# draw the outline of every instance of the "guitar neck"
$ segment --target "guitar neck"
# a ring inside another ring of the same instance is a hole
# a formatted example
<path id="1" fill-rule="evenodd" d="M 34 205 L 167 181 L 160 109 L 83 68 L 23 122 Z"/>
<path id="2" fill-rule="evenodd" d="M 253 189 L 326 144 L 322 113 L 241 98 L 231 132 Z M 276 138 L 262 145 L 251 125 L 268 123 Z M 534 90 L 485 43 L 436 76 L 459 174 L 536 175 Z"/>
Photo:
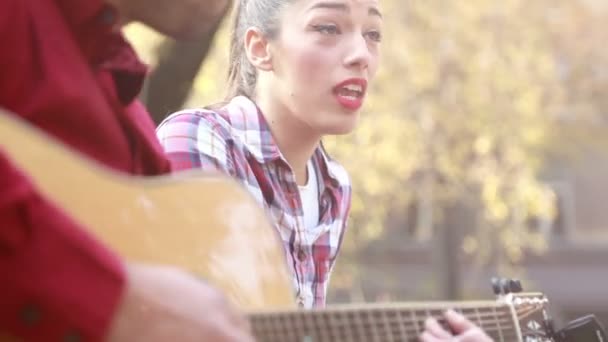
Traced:
<path id="1" fill-rule="evenodd" d="M 358 307 L 354 306 L 337 307 L 319 310 L 309 310 L 253 313 L 249 315 L 253 332 L 258 341 L 329 342 L 351 342 L 418 341 L 418 337 L 424 330 L 425 320 L 431 316 L 437 318 L 445 328 L 445 322 L 442 317 L 443 312 L 448 309 L 452 309 L 461 313 L 479 326 L 496 341 L 519 341 L 517 326 L 509 305 L 492 302 L 479 302 L 477 303 L 435 303 L 431 305 L 415 304 Z"/>

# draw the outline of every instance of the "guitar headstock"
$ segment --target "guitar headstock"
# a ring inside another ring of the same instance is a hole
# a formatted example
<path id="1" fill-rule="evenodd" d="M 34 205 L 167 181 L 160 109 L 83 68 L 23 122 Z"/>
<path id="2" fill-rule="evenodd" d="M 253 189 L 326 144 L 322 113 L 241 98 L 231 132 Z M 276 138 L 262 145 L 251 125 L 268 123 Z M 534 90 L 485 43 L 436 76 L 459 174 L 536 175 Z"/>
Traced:
<path id="1" fill-rule="evenodd" d="M 553 322 L 549 313 L 549 301 L 543 293 L 520 293 L 518 294 L 510 294 L 505 297 L 505 301 L 511 306 L 515 320 L 519 326 L 519 330 L 523 341 L 538 342 L 545 342 L 553 341 L 554 331 Z"/>
<path id="2" fill-rule="evenodd" d="M 494 293 L 498 295 L 498 300 L 510 307 L 513 320 L 520 335 L 520 340 L 526 342 L 554 342 L 555 332 L 552 319 L 549 312 L 549 301 L 543 293 L 537 292 L 524 292 L 520 282 L 516 280 L 493 280 Z"/>

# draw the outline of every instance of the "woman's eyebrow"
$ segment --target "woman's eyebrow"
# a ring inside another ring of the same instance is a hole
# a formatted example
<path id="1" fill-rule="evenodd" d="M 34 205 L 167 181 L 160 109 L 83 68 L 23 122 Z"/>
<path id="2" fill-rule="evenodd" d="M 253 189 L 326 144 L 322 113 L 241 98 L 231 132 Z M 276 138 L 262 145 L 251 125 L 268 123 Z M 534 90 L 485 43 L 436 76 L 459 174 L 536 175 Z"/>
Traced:
<path id="1" fill-rule="evenodd" d="M 346 12 L 350 12 L 350 7 L 346 3 L 340 2 L 336 2 L 327 1 L 323 2 L 318 2 L 312 5 L 307 11 L 310 11 L 316 9 L 332 9 L 341 11 Z M 370 6 L 368 10 L 369 15 L 374 16 L 382 18 L 382 14 L 380 12 L 376 7 Z"/>

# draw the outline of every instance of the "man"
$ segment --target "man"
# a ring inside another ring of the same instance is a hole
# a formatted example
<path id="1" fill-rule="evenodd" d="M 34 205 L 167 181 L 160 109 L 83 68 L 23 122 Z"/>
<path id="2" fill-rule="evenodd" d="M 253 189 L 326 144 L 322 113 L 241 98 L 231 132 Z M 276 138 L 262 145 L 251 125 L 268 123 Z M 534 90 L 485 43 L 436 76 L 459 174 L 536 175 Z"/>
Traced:
<path id="1" fill-rule="evenodd" d="M 168 340 L 191 341 L 251 341 L 245 320 L 234 311 L 217 291 L 179 270 L 157 265 L 137 265 L 120 259 L 36 191 L 37 190 L 0 150 L 0 340 L 11 339 L 34 341 L 164 341 Z M 228 0 L 69 0 L 1 0 L 0 5 L 0 106 L 24 118 L 74 149 L 114 169 L 134 174 L 149 175 L 170 172 L 170 166 L 157 143 L 152 122 L 135 98 L 142 85 L 145 69 L 120 33 L 120 25 L 132 20 L 138 20 L 163 33 L 182 38 L 193 38 L 213 28 L 228 6 Z"/>

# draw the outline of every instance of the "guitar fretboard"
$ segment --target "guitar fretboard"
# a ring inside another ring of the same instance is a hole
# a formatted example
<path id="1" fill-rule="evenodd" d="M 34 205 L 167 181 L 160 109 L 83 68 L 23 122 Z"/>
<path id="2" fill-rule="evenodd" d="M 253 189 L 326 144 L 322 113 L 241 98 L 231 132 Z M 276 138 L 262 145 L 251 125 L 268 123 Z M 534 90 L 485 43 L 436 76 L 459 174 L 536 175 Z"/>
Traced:
<path id="1" fill-rule="evenodd" d="M 424 330 L 426 318 L 433 316 L 446 328 L 442 315 L 447 307 L 429 309 L 397 307 L 345 308 L 326 309 L 321 310 L 260 313 L 250 314 L 250 320 L 252 329 L 257 341 L 264 342 L 284 341 L 291 342 L 365 342 L 418 341 L 418 337 Z M 492 304 L 483 306 L 451 308 L 463 314 L 479 326 L 496 341 L 518 341 L 516 328 L 509 306 Z"/>

